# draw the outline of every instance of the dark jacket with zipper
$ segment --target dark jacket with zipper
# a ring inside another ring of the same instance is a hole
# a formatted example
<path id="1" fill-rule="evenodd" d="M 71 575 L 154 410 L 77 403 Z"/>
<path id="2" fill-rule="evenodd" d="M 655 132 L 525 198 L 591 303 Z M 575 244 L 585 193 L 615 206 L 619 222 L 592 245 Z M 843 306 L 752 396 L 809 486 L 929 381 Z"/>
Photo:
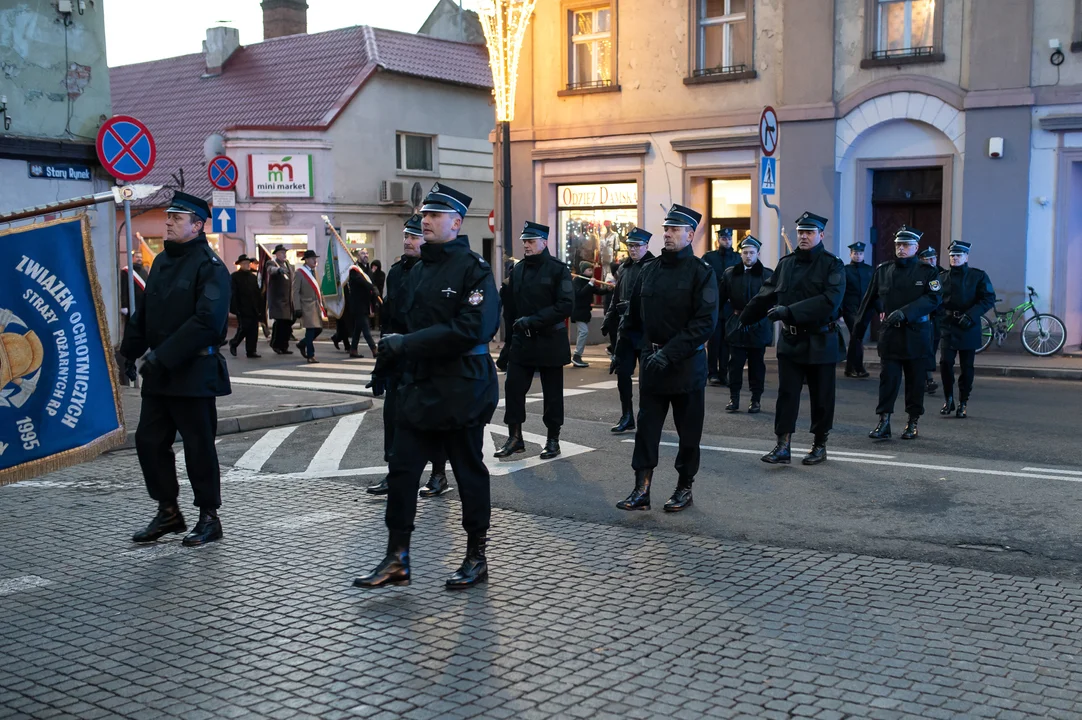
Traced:
<path id="1" fill-rule="evenodd" d="M 419 262 L 419 257 L 404 256 L 392 265 L 387 274 L 386 280 L 384 301 L 381 307 L 380 325 L 382 334 L 396 333 L 403 334 L 408 332 L 404 303 L 404 294 L 406 290 L 406 283 L 409 271 Z"/>
<path id="2" fill-rule="evenodd" d="M 750 326 L 740 327 L 739 315 L 751 300 L 761 289 L 764 281 L 769 280 L 773 274 L 773 270 L 765 267 L 758 259 L 751 268 L 747 268 L 742 264 L 728 268 L 724 272 L 720 286 L 719 304 L 729 303 L 733 311 L 725 322 L 726 342 L 736 347 L 753 348 L 764 348 L 773 343 L 773 323 L 765 318 Z"/>
<path id="3" fill-rule="evenodd" d="M 921 262 L 915 257 L 887 261 L 876 268 L 871 283 L 858 311 L 858 321 L 866 325 L 872 312 L 882 312 L 885 316 L 880 328 L 877 349 L 880 358 L 896 360 L 909 360 L 928 357 L 932 352 L 933 332 L 933 316 L 941 304 L 941 286 L 937 269 Z M 900 326 L 892 325 L 885 320 L 896 310 L 901 310 L 906 316 Z"/>
<path id="4" fill-rule="evenodd" d="M 966 264 L 943 271 L 939 276 L 942 286 L 942 303 L 940 325 L 942 348 L 952 350 L 978 350 L 982 344 L 981 317 L 995 306 L 996 300 L 994 289 L 986 272 Z M 966 322 L 963 317 L 968 317 L 972 324 L 967 329 L 961 326 Z"/>
<path id="5" fill-rule="evenodd" d="M 542 367 L 562 366 L 570 363 L 571 358 L 568 331 L 566 321 L 572 311 L 574 301 L 570 273 L 566 265 L 551 256 L 546 248 L 541 253 L 525 257 L 513 267 L 505 293 L 506 300 L 504 315 L 509 329 L 520 317 L 525 319 L 527 327 L 514 329 L 510 341 L 509 361 L 523 366 Z"/>
<path id="6" fill-rule="evenodd" d="M 865 262 L 845 264 L 846 286 L 842 306 L 842 317 L 855 318 L 865 293 L 870 283 L 874 269 Z"/>
<path id="7" fill-rule="evenodd" d="M 610 332 L 616 330 L 621 337 L 624 332 L 622 318 L 626 314 L 632 292 L 645 265 L 656 257 L 648 250 L 639 261 L 634 261 L 629 257 L 622 262 L 616 278 L 614 291 L 606 319 L 606 325 L 610 328 Z M 626 337 L 634 349 L 641 349 L 643 340 L 641 332 L 636 330 L 628 329 Z"/>

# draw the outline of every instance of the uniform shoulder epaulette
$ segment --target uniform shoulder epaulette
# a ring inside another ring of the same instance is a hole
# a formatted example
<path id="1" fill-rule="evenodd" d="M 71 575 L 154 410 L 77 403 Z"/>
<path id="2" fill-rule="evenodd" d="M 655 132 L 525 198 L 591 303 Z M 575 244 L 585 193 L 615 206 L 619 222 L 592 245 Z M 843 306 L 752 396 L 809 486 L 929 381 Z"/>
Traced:
<path id="1" fill-rule="evenodd" d="M 486 269 L 490 269 L 490 264 L 485 260 L 483 256 L 475 252 L 470 251 L 470 253 L 477 261 L 480 266 Z"/>
<path id="2" fill-rule="evenodd" d="M 893 260 L 888 260 L 883 262 L 876 266 L 876 270 L 885 266 L 892 264 Z"/>

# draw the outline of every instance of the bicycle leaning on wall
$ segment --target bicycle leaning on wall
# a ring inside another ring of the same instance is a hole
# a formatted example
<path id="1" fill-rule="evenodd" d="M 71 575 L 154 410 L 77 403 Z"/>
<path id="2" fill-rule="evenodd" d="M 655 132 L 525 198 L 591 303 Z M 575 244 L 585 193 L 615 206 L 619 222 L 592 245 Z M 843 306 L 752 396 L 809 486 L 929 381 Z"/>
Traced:
<path id="1" fill-rule="evenodd" d="M 1042 313 L 1037 310 L 1034 301 L 1039 298 L 1033 287 L 1027 286 L 1028 300 L 1004 312 L 993 310 L 995 319 L 989 319 L 987 315 L 981 317 L 982 343 L 978 353 L 987 348 L 994 338 L 998 346 L 1002 346 L 1008 334 L 1029 310 L 1033 314 L 1023 325 L 1021 331 L 1022 344 L 1029 353 L 1043 357 L 1052 355 L 1063 348 L 1066 338 L 1066 328 L 1062 320 L 1049 313 Z"/>

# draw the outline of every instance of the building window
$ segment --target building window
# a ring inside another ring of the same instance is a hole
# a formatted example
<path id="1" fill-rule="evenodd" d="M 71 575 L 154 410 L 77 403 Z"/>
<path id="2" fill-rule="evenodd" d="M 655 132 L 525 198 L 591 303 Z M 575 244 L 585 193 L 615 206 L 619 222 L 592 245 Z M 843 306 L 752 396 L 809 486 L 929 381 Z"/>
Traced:
<path id="1" fill-rule="evenodd" d="M 872 55 L 873 59 L 929 56 L 934 54 L 935 0 L 877 0 L 877 23 L 876 45 Z"/>
<path id="2" fill-rule="evenodd" d="M 613 10 L 611 4 L 598 7 L 568 10 L 569 49 L 569 73 L 567 90 L 613 87 L 615 70 L 614 53 Z"/>
<path id="3" fill-rule="evenodd" d="M 431 172 L 433 169 L 432 136 L 417 135 L 400 132 L 396 134 L 396 166 L 398 170 Z"/>
<path id="4" fill-rule="evenodd" d="M 746 73 L 750 65 L 748 4 L 751 0 L 696 0 L 697 12 L 697 62 L 692 76 L 718 75 Z"/>
<path id="5" fill-rule="evenodd" d="M 606 268 L 611 261 L 618 259 L 622 241 L 638 222 L 638 193 L 637 182 L 557 186 L 557 196 L 559 239 L 557 254 L 576 273 L 581 272 L 580 263 L 587 262 L 599 264 Z"/>
<path id="6" fill-rule="evenodd" d="M 731 237 L 733 251 L 738 248 L 741 241 L 750 234 L 751 222 L 752 188 L 750 178 L 737 178 L 733 179 L 715 179 L 710 181 L 710 205 L 709 209 L 710 223 L 710 249 L 717 249 L 718 240 L 723 230 L 728 230 Z"/>

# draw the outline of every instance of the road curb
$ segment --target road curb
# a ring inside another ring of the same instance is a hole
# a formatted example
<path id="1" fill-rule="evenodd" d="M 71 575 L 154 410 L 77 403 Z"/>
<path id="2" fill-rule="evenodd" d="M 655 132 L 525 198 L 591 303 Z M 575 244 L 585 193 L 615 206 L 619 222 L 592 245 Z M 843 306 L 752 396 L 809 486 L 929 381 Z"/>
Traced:
<path id="1" fill-rule="evenodd" d="M 331 405 L 313 406 L 272 411 L 219 419 L 216 436 L 223 436 L 267 428 L 294 424 L 354 413 L 370 409 L 373 403 L 371 399 L 362 399 Z M 135 448 L 135 430 L 130 430 L 123 445 L 118 450 Z M 178 433 L 176 441 L 181 441 Z"/>
<path id="2" fill-rule="evenodd" d="M 1082 369 L 1003 366 L 983 366 L 977 365 L 974 369 L 975 375 L 989 377 L 1006 377 L 1036 379 L 1050 379 L 1072 381 L 1082 381 Z M 877 362 L 865 361 L 866 369 L 880 369 L 881 365 Z M 934 370 L 938 378 L 938 364 Z"/>

